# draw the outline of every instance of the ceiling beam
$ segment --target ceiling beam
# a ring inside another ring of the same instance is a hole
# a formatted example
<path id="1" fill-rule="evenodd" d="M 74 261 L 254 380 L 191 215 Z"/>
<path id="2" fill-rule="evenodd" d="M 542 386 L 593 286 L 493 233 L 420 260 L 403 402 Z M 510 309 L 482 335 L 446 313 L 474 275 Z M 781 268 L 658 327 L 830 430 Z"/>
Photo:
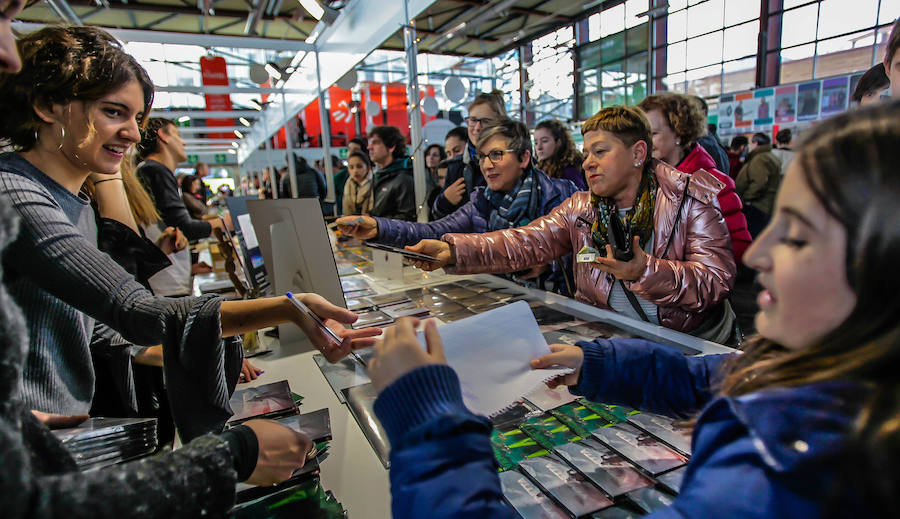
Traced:
<path id="1" fill-rule="evenodd" d="M 226 86 L 154 86 L 155 92 L 176 93 L 209 94 L 282 94 L 282 89 L 267 87 L 248 87 Z M 302 89 L 283 89 L 284 94 L 307 94 L 315 91 Z"/>
<path id="2" fill-rule="evenodd" d="M 256 119 L 262 117 L 261 111 L 253 110 L 210 111 L 200 110 L 151 110 L 151 117 L 162 117 L 172 119 L 176 119 L 185 116 L 195 119 L 222 118 L 236 118 L 243 117 L 249 119 Z"/>
<path id="3" fill-rule="evenodd" d="M 313 50 L 313 45 L 297 40 L 282 40 L 266 38 L 202 34 L 132 29 L 105 29 L 117 39 L 128 42 L 162 43 L 208 47 L 246 48 L 297 52 Z M 32 32 L 43 28 L 47 25 L 42 23 L 15 22 L 12 25 L 13 29 L 23 32 Z"/>
<path id="4" fill-rule="evenodd" d="M 183 140 L 186 145 L 231 145 L 231 142 L 237 141 L 239 139 L 235 136 L 236 137 L 224 139 L 218 138 L 217 139 L 211 138 L 207 139 L 203 138 L 188 138 Z M 226 131 L 221 133 L 227 133 Z"/>
<path id="5" fill-rule="evenodd" d="M 179 133 L 184 134 L 211 133 L 223 133 L 232 132 L 236 130 L 243 132 L 248 131 L 248 127 L 242 126 L 224 126 L 220 127 L 214 126 L 179 126 Z"/>
<path id="6" fill-rule="evenodd" d="M 574 18 L 563 15 L 543 11 L 533 8 L 511 7 L 504 9 L 511 13 L 525 15 L 550 16 L 563 21 L 574 21 Z M 447 0 L 456 3 L 465 4 L 465 5 L 482 7 L 488 4 L 487 2 L 480 0 Z"/>

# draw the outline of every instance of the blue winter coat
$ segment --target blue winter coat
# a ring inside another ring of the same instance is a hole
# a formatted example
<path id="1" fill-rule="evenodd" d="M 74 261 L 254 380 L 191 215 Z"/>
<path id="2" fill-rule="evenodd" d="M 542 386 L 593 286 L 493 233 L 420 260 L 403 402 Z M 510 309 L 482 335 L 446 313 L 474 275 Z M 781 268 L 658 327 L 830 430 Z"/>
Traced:
<path id="1" fill-rule="evenodd" d="M 397 247 L 415 244 L 424 239 L 440 239 L 445 233 L 481 233 L 488 232 L 488 222 L 491 206 L 484 194 L 485 187 L 479 186 L 473 191 L 468 202 L 449 215 L 433 222 L 419 223 L 379 217 L 374 217 L 377 222 L 378 235 L 374 241 Z M 541 215 L 545 215 L 577 191 L 577 187 L 570 181 L 565 179 L 552 179 L 539 170 L 535 169 L 540 187 L 540 192 L 543 198 L 541 205 Z"/>
<path id="2" fill-rule="evenodd" d="M 571 391 L 593 400 L 620 404 L 677 417 L 688 417 L 702 409 L 696 424 L 692 444 L 693 453 L 678 496 L 671 507 L 651 515 L 656 518 L 812 518 L 824 516 L 823 502 L 832 491 L 846 438 L 866 393 L 859 385 L 847 382 L 832 382 L 763 391 L 734 398 L 717 396 L 711 392 L 726 356 L 685 357 L 679 350 L 637 339 L 605 340 L 578 343 L 586 353 L 580 381 Z M 464 409 L 455 372 L 445 366 L 426 366 L 403 376 L 384 391 L 375 403 L 375 410 L 386 429 L 392 445 L 391 489 L 394 518 L 517 517 L 503 501 L 489 439 L 490 423 Z M 847 492 L 827 509 L 838 516 L 863 515 Z"/>

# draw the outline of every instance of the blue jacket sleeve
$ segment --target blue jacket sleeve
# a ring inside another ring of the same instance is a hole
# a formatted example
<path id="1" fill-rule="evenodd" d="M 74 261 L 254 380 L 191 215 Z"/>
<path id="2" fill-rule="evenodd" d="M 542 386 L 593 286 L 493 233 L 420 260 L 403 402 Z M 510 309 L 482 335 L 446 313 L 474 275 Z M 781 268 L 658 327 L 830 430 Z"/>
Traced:
<path id="1" fill-rule="evenodd" d="M 437 221 L 426 223 L 411 222 L 380 217 L 376 217 L 378 233 L 376 242 L 398 247 L 415 244 L 424 239 L 439 239 L 444 233 L 465 233 L 478 232 L 473 226 L 473 213 L 477 212 L 474 204 L 471 200 L 457 211 Z"/>
<path id="2" fill-rule="evenodd" d="M 679 418 L 689 418 L 709 402 L 713 395 L 712 388 L 724 362 L 730 354 L 687 357 L 677 349 L 639 339 L 598 339 L 590 342 L 582 341 L 577 344 L 584 350 L 584 361 L 578 385 L 569 388 L 572 393 L 584 396 L 590 400 L 627 405 L 631 407 Z"/>
<path id="3" fill-rule="evenodd" d="M 518 516 L 503 500 L 496 464 L 490 443 L 490 424 L 487 419 L 473 414 L 463 405 L 458 378 L 452 368 L 445 365 L 432 365 L 419 368 L 403 376 L 382 392 L 373 409 L 385 428 L 391 444 L 391 472 L 392 510 L 394 519 L 427 517 L 437 519 L 483 517 L 511 519 Z"/>

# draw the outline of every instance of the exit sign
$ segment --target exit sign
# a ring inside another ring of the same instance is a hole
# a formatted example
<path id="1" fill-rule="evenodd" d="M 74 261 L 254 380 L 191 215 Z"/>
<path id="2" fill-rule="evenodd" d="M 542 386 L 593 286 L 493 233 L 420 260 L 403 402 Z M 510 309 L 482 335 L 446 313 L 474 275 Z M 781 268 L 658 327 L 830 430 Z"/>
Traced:
<path id="1" fill-rule="evenodd" d="M 226 163 L 228 162 L 227 158 L 227 154 L 215 154 L 215 162 L 218 163 Z"/>

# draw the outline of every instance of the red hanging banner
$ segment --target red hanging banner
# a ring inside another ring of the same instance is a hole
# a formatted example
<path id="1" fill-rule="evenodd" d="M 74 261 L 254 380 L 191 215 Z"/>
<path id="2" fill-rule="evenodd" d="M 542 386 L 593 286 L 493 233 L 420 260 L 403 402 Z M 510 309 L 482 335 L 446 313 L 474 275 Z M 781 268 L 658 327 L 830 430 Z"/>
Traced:
<path id="1" fill-rule="evenodd" d="M 226 62 L 223 57 L 200 57 L 202 86 L 229 86 L 227 71 Z M 229 94 L 204 94 L 206 106 L 206 111 L 232 111 L 232 104 Z M 233 118 L 224 118 L 218 119 L 207 118 L 206 125 L 211 127 L 218 126 L 230 127 L 235 124 Z M 235 137 L 234 133 L 215 133 L 207 134 L 211 138 L 227 139 Z"/>

